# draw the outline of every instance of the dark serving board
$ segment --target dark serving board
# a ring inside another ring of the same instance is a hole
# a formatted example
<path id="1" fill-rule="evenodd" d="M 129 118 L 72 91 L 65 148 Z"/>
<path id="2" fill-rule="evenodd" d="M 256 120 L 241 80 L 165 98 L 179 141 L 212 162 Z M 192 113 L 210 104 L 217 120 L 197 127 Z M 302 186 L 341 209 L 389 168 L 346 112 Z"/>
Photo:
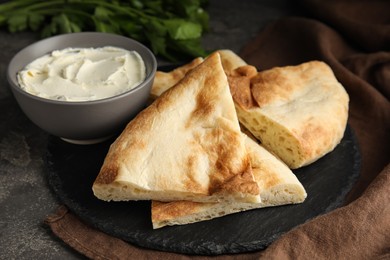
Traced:
<path id="1" fill-rule="evenodd" d="M 306 189 L 308 196 L 305 202 L 301 204 L 259 209 L 234 214 L 211 220 L 180 226 L 174 226 L 153 230 L 150 218 L 150 202 L 145 201 L 135 202 L 107 202 L 101 201 L 94 197 L 91 187 L 98 173 L 112 139 L 103 143 L 85 146 L 69 144 L 56 137 L 50 137 L 46 162 L 49 185 L 68 208 L 85 221 L 106 233 L 122 239 L 140 247 L 187 254 L 211 255 L 246 252 L 263 249 L 284 233 L 301 224 L 319 215 L 330 211 L 340 206 L 357 178 L 359 174 L 360 158 L 356 140 L 348 125 L 343 139 L 335 150 L 309 166 L 293 171 Z"/>

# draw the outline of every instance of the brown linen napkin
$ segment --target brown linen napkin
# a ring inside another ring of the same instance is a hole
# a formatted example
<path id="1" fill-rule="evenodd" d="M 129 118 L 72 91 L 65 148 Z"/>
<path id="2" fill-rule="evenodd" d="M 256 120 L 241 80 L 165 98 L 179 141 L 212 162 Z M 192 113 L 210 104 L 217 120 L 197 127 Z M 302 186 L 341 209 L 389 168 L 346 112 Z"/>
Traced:
<path id="1" fill-rule="evenodd" d="M 212 257 L 189 256 L 143 249 L 126 243 L 92 228 L 81 221 L 64 207 L 46 220 L 55 234 L 80 253 L 95 259 L 209 259 L 213 258 L 244 259 L 262 258 L 267 259 L 390 259 L 390 105 L 389 101 L 390 93 L 390 11 L 390 1 L 375 1 L 330 0 L 326 1 L 302 1 L 303 5 L 317 20 L 301 18 L 290 18 L 282 19 L 270 25 L 245 47 L 240 54 L 248 63 L 257 66 L 260 70 L 277 66 L 292 65 L 315 59 L 325 61 L 331 66 L 340 82 L 344 85 L 350 96 L 350 113 L 349 122 L 357 136 L 362 155 L 362 163 L 361 176 L 349 196 L 347 205 L 299 226 L 282 236 L 264 251 L 246 254 Z"/>
<path id="2" fill-rule="evenodd" d="M 67 244 L 84 255 L 92 259 L 135 259 L 139 260 L 146 259 L 180 259 L 184 260 L 193 259 L 208 259 L 208 257 L 182 255 L 168 252 L 162 252 L 141 248 L 127 243 L 122 240 L 108 235 L 90 226 L 79 219 L 64 206 L 61 206 L 55 213 L 46 218 L 45 222 L 49 225 L 55 235 L 61 239 Z M 255 259 L 255 253 L 243 255 L 219 256 L 209 258 L 216 259 Z"/>

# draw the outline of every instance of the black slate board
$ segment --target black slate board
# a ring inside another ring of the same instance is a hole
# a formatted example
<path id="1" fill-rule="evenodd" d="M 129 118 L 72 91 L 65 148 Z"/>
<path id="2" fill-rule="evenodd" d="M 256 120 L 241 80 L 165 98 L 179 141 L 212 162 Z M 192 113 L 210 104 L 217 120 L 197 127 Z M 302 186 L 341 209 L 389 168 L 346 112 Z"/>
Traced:
<path id="1" fill-rule="evenodd" d="M 343 139 L 335 150 L 311 165 L 294 171 L 298 178 L 304 186 L 308 194 L 306 201 L 301 204 L 259 209 L 230 215 L 207 221 L 181 226 L 166 227 L 153 231 L 150 216 L 150 202 L 104 202 L 95 198 L 91 190 L 92 184 L 98 173 L 112 139 L 103 143 L 86 146 L 73 145 L 65 142 L 55 137 L 50 136 L 46 161 L 49 184 L 65 205 L 83 220 L 108 234 L 118 237 L 135 245 L 152 249 L 188 254 L 211 255 L 248 252 L 265 248 L 282 234 L 318 215 L 323 214 L 340 206 L 343 202 L 347 193 L 351 188 L 359 174 L 360 158 L 356 140 L 350 127 L 348 126 Z"/>

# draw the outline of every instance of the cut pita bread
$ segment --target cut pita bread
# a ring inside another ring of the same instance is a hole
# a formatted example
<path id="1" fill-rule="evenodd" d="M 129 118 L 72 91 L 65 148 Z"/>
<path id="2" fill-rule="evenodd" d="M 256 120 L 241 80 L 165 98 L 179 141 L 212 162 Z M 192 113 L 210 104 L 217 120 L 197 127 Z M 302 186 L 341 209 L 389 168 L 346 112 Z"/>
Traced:
<path id="1" fill-rule="evenodd" d="M 251 202 L 260 202 L 259 189 L 253 177 L 250 159 L 245 146 L 245 139 L 240 131 L 239 125 L 227 79 L 222 67 L 219 54 L 215 53 L 186 75 L 178 84 L 166 91 L 153 103 L 134 118 L 111 146 L 92 188 L 94 193 L 97 198 L 108 201 L 147 200 L 159 200 L 163 201 L 182 200 L 205 202 L 232 201 Z"/>
<path id="2" fill-rule="evenodd" d="M 258 73 L 254 75 L 241 67 L 241 71 L 236 70 L 234 74 L 242 74 L 238 76 L 233 74 L 228 77 L 239 120 L 268 150 L 274 153 L 293 169 L 307 165 L 317 160 L 334 149 L 343 137 L 347 122 L 349 98 L 343 86 L 338 82 L 329 66 L 319 61 L 313 61 L 294 66 L 278 67 Z"/>
<path id="3" fill-rule="evenodd" d="M 219 50 L 225 73 L 227 74 L 237 113 L 240 123 L 252 133 L 267 149 L 275 154 L 285 162 L 290 168 L 295 169 L 312 163 L 333 150 L 342 139 L 346 127 L 348 116 L 349 97 L 343 86 L 338 82 L 330 67 L 323 62 L 317 61 L 308 62 L 295 66 L 278 67 L 258 73 L 255 67 L 249 65 L 231 50 Z M 168 89 L 171 85 L 166 82 L 164 89 Z"/>
<path id="4" fill-rule="evenodd" d="M 303 186 L 289 168 L 282 162 L 250 138 L 246 138 L 246 146 L 250 156 L 254 176 L 259 186 L 261 201 L 260 203 L 243 203 L 231 202 L 209 203 L 200 203 L 184 201 L 163 202 L 153 201 L 151 213 L 153 226 L 154 229 L 169 225 L 180 225 L 207 220 L 235 213 L 259 208 L 291 204 L 302 203 L 305 199 L 307 195 Z"/>

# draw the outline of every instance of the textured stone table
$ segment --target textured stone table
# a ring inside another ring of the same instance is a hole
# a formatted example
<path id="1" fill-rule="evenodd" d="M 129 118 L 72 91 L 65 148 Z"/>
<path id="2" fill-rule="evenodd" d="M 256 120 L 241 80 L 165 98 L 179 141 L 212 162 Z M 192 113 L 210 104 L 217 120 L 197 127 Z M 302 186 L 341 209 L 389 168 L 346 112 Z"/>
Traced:
<path id="1" fill-rule="evenodd" d="M 54 212 L 61 203 L 51 191 L 45 179 L 45 169 L 44 158 L 48 139 L 48 135 L 30 122 L 24 115 L 16 103 L 9 88 L 6 77 L 7 66 L 12 56 L 22 48 L 39 39 L 38 34 L 30 33 L 9 34 L 2 29 L 0 33 L 0 149 L 0 259 L 82 259 L 83 257 L 55 237 L 43 221 L 50 213 Z M 297 12 L 296 7 L 291 5 L 293 1 L 254 0 L 238 1 L 232 0 L 224 1 L 211 0 L 207 10 L 210 15 L 210 26 L 211 30 L 204 38 L 204 47 L 209 50 L 227 48 L 237 52 L 268 23 L 282 16 L 293 14 Z"/>

